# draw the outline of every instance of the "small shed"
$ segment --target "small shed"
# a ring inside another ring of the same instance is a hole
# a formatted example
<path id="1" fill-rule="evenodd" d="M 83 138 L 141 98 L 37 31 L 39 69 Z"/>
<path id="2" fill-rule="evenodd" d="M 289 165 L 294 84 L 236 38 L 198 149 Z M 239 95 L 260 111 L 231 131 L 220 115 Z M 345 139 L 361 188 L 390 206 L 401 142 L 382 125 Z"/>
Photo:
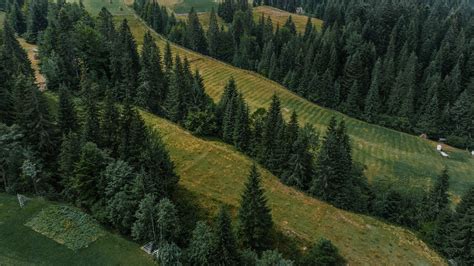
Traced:
<path id="1" fill-rule="evenodd" d="M 439 142 L 443 142 L 443 143 L 447 141 L 447 139 L 445 138 L 439 138 Z"/>
<path id="2" fill-rule="evenodd" d="M 442 151 L 439 153 L 444 157 L 446 158 L 450 156 L 446 153 L 447 152 Z"/>
<path id="3" fill-rule="evenodd" d="M 443 145 L 439 144 L 437 146 L 437 151 L 442 151 L 442 146 Z"/>
<path id="4" fill-rule="evenodd" d="M 419 137 L 424 139 L 428 139 L 428 137 L 426 133 L 424 133 L 419 136 Z"/>
<path id="5" fill-rule="evenodd" d="M 471 150 L 471 155 L 474 156 L 474 149 L 472 152 Z"/>
<path id="6" fill-rule="evenodd" d="M 297 7 L 296 9 L 296 13 L 299 14 L 304 14 L 304 10 L 303 7 Z"/>
<path id="7" fill-rule="evenodd" d="M 146 252 L 146 253 L 151 255 L 155 249 L 155 246 L 153 241 L 151 241 L 149 242 L 140 248 Z"/>

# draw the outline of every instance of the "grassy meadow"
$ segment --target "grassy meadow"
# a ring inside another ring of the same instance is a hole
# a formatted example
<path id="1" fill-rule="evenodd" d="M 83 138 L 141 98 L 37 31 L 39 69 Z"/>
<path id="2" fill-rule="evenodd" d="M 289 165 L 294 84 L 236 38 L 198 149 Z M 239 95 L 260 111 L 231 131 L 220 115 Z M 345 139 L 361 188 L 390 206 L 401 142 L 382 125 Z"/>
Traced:
<path id="1" fill-rule="evenodd" d="M 35 218 L 41 217 L 42 211 L 62 205 L 44 200 L 40 198 L 35 198 L 27 202 L 25 208 L 20 208 L 16 196 L 0 193 L 0 265 L 153 265 L 154 263 L 151 257 L 139 248 L 139 245 L 125 239 L 116 234 L 111 233 L 100 227 L 101 234 L 99 238 L 86 246 L 77 250 L 73 250 L 62 244 L 40 233 L 34 231 L 27 223 L 31 222 L 36 223 Z M 46 228 L 52 224 L 48 224 L 42 227 Z M 55 218 L 63 218 L 60 216 L 55 216 Z M 67 223 L 62 225 L 66 227 Z"/>

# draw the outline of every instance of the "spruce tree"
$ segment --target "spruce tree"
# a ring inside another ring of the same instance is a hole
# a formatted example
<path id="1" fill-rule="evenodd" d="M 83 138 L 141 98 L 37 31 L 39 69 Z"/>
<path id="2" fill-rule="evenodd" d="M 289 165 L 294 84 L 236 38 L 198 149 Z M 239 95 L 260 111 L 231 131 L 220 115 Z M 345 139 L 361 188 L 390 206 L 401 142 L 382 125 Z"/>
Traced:
<path id="1" fill-rule="evenodd" d="M 365 100 L 364 109 L 364 118 L 369 122 L 374 122 L 379 114 L 381 109 L 380 89 L 382 76 L 381 62 L 379 59 L 376 64 L 372 73 L 372 78 L 371 85 Z"/>
<path id="2" fill-rule="evenodd" d="M 218 58 L 219 54 L 220 36 L 219 26 L 214 8 L 211 9 L 209 27 L 207 33 L 207 37 L 209 54 L 211 57 Z"/>
<path id="3" fill-rule="evenodd" d="M 123 109 L 119 124 L 120 143 L 118 147 L 118 152 L 119 156 L 122 160 L 126 161 L 135 167 L 140 167 L 141 154 L 144 148 L 148 135 L 146 127 L 138 112 L 135 108 L 130 105 L 129 100 L 126 100 Z"/>
<path id="4" fill-rule="evenodd" d="M 173 203 L 167 198 L 163 198 L 158 204 L 157 207 L 156 222 L 156 226 L 158 230 L 158 239 L 159 243 L 172 242 L 177 241 L 177 236 L 180 230 L 179 222 L 176 209 Z"/>
<path id="5" fill-rule="evenodd" d="M 80 159 L 81 147 L 81 143 L 80 138 L 75 132 L 71 132 L 66 135 L 63 135 L 63 140 L 61 144 L 60 151 L 58 158 L 59 172 L 61 176 L 61 185 L 63 188 L 62 195 L 68 200 L 72 201 L 74 198 L 73 181 L 75 165 Z"/>
<path id="6" fill-rule="evenodd" d="M 48 24 L 47 16 L 48 6 L 48 0 L 38 0 L 36 1 L 32 1 L 29 6 L 27 21 L 27 25 L 26 40 L 31 43 L 36 43 L 38 39 L 38 35 L 41 31 L 45 30 Z"/>
<path id="7" fill-rule="evenodd" d="M 159 48 L 156 45 L 150 32 L 147 32 L 144 38 L 144 42 L 141 55 L 141 69 L 139 79 L 140 84 L 137 90 L 135 102 L 139 105 L 154 113 L 160 113 L 160 107 L 164 102 L 166 95 L 166 88 L 167 83 L 161 67 L 161 60 Z"/>
<path id="8" fill-rule="evenodd" d="M 186 253 L 186 256 L 189 264 L 194 265 L 211 265 L 211 258 L 213 250 L 214 240 L 211 228 L 203 221 L 199 221 L 193 231 L 189 246 Z"/>
<path id="9" fill-rule="evenodd" d="M 203 54 L 207 54 L 208 50 L 207 49 L 207 41 L 205 37 L 204 31 L 200 23 L 198 16 L 193 7 L 192 7 L 189 13 L 188 13 L 186 38 L 187 42 L 189 48 L 193 50 Z"/>
<path id="10" fill-rule="evenodd" d="M 222 206 L 218 214 L 214 223 L 214 246 L 214 251 L 212 256 L 213 264 L 222 265 L 238 265 L 238 260 L 237 247 L 235 237 L 233 232 L 231 218 L 229 213 L 225 206 Z"/>
<path id="11" fill-rule="evenodd" d="M 13 4 L 10 5 L 10 9 L 7 15 L 8 21 L 15 31 L 20 35 L 24 34 L 26 31 L 26 20 L 24 16 L 20 6 L 19 7 L 18 1 L 13 1 Z"/>
<path id="12" fill-rule="evenodd" d="M 95 209 L 105 212 L 103 204 L 105 205 L 103 196 L 105 192 L 106 183 L 103 176 L 99 174 L 105 169 L 109 162 L 110 158 L 92 142 L 86 142 L 81 150 L 80 158 L 75 167 L 73 176 L 71 182 L 71 190 L 73 194 L 74 201 L 77 206 L 85 208 L 89 210 Z"/>
<path id="13" fill-rule="evenodd" d="M 180 177 L 175 172 L 173 163 L 171 160 L 167 150 L 161 139 L 161 138 L 157 132 L 152 132 L 145 143 L 145 147 L 141 148 L 140 160 L 138 164 L 144 172 L 143 181 L 146 193 L 152 193 L 158 198 L 167 197 L 171 197 L 176 189 Z"/>
<path id="14" fill-rule="evenodd" d="M 156 243 L 158 243 L 159 237 L 159 231 L 156 223 L 158 210 L 157 201 L 155 197 L 151 194 L 146 194 L 144 198 L 140 201 L 139 206 L 135 214 L 135 221 L 132 227 L 131 234 L 134 239 L 143 243 L 153 240 Z"/>
<path id="15" fill-rule="evenodd" d="M 272 229 L 273 223 L 270 209 L 267 205 L 267 200 L 264 194 L 265 193 L 261 185 L 261 178 L 256 166 L 257 165 L 253 165 L 250 171 L 248 179 L 245 185 L 245 188 L 241 198 L 241 203 L 238 215 L 239 227 L 238 225 L 239 238 L 244 247 L 253 249 L 258 251 L 262 251 L 266 249 L 270 246 L 270 241 L 269 237 Z"/>
<path id="16" fill-rule="evenodd" d="M 113 98 L 112 94 L 108 91 L 105 98 L 103 110 L 101 113 L 101 122 L 100 127 L 103 138 L 102 143 L 104 148 L 110 150 L 114 158 L 117 154 L 120 141 L 120 134 L 119 130 L 120 124 L 120 115 Z"/>
<path id="17" fill-rule="evenodd" d="M 448 195 L 449 187 L 449 177 L 448 170 L 449 169 L 445 168 L 440 175 L 436 181 L 434 185 L 430 191 L 428 197 L 428 204 L 427 208 L 428 212 L 428 219 L 435 220 L 442 211 L 448 207 L 449 201 L 449 193 Z"/>
<path id="18" fill-rule="evenodd" d="M 133 172 L 133 168 L 123 161 L 119 160 L 109 164 L 104 171 L 104 173 L 106 184 L 105 190 L 106 202 L 106 210 L 108 221 L 123 234 L 129 234 L 135 219 L 134 215 L 139 203 L 138 195 L 135 194 L 133 190 L 133 185 L 135 177 L 135 173 Z"/>
<path id="19" fill-rule="evenodd" d="M 74 104 L 69 93 L 68 89 L 63 86 L 60 88 L 59 99 L 59 105 L 57 118 L 58 120 L 58 125 L 60 130 L 63 135 L 66 135 L 71 132 L 75 132 L 78 127 L 77 117 Z"/>

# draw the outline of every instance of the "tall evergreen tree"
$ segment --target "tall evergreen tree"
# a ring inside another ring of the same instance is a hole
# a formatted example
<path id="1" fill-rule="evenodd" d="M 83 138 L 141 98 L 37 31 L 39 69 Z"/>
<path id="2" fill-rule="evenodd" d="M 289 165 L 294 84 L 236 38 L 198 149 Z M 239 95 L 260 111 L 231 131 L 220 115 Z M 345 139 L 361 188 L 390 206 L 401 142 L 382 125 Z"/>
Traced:
<path id="1" fill-rule="evenodd" d="M 58 125 L 60 130 L 63 135 L 67 135 L 68 133 L 76 131 L 78 127 L 77 117 L 74 104 L 71 99 L 68 89 L 63 86 L 60 90 L 59 99 L 58 118 L 57 116 L 58 121 Z"/>
<path id="2" fill-rule="evenodd" d="M 261 186 L 261 178 L 256 166 L 255 164 L 252 167 L 241 198 L 241 204 L 238 215 L 239 227 L 238 226 L 239 238 L 244 247 L 250 248 L 258 251 L 262 251 L 268 248 L 270 243 L 270 233 L 272 229 L 273 223 L 270 209 L 267 205 L 267 200 L 264 194 L 264 190 Z"/>
<path id="3" fill-rule="evenodd" d="M 199 221 L 193 231 L 192 236 L 189 247 L 186 253 L 188 261 L 191 265 L 211 265 L 211 258 L 213 250 L 213 242 L 214 240 L 211 228 L 203 221 Z"/>
<path id="4" fill-rule="evenodd" d="M 232 227 L 231 217 L 228 211 L 225 207 L 221 207 L 221 208 L 216 218 L 214 226 L 215 228 L 214 236 L 215 242 L 215 246 L 212 258 L 213 263 L 220 265 L 238 265 L 238 258 L 236 242 Z"/>
<path id="5" fill-rule="evenodd" d="M 208 52 L 207 47 L 208 47 L 206 38 L 205 37 L 204 31 L 197 15 L 193 7 L 192 7 L 189 13 L 188 13 L 186 38 L 187 44 L 191 49 L 200 53 L 207 54 Z"/>

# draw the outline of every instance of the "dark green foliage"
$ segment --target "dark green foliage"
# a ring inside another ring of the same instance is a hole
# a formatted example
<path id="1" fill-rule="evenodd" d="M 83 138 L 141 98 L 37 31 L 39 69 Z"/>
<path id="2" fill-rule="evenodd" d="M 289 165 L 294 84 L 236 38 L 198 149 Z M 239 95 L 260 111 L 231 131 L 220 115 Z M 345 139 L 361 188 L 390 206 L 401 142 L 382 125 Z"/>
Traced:
<path id="1" fill-rule="evenodd" d="M 177 211 L 173 203 L 169 199 L 165 198 L 159 202 L 157 206 L 156 223 L 156 227 L 158 230 L 158 235 L 157 239 L 159 244 L 160 243 L 173 242 L 177 240 L 177 236 L 180 230 L 180 227 L 177 214 Z"/>
<path id="2" fill-rule="evenodd" d="M 145 147 L 146 142 L 148 135 L 146 127 L 137 110 L 129 104 L 127 100 L 123 108 L 122 114 L 119 123 L 119 128 L 120 136 L 118 149 L 118 153 L 121 159 L 126 161 L 133 166 L 138 167 L 141 159 L 141 154 Z"/>
<path id="3" fill-rule="evenodd" d="M 104 177 L 107 184 L 105 189 L 106 203 L 106 209 L 108 221 L 123 234 L 128 234 L 130 231 L 135 220 L 135 216 L 134 215 L 139 203 L 138 196 L 134 188 L 134 184 L 136 175 L 133 171 L 133 168 L 129 166 L 126 162 L 118 160 L 113 162 L 108 165 L 104 172 Z"/>
<path id="4" fill-rule="evenodd" d="M 135 41 L 129 27 L 126 19 L 124 19 L 119 27 L 118 32 L 113 44 L 110 66 L 111 70 L 112 80 L 115 86 L 114 91 L 114 97 L 118 100 L 123 100 L 127 97 L 135 98 L 138 85 L 138 80 L 140 69 L 140 62 L 136 47 Z"/>
<path id="5" fill-rule="evenodd" d="M 261 186 L 261 178 L 255 165 L 252 166 L 252 167 L 242 195 L 240 208 L 238 215 L 239 227 L 238 225 L 239 239 L 244 247 L 259 251 L 263 251 L 269 247 L 270 241 L 269 237 L 272 230 L 273 223 L 271 215 L 271 211 L 267 205 L 267 200 L 264 194 L 264 190 Z"/>
<path id="6" fill-rule="evenodd" d="M 102 171 L 106 168 L 110 160 L 107 154 L 100 150 L 93 142 L 87 142 L 82 147 L 78 163 L 74 166 L 73 176 L 66 186 L 69 191 L 71 191 L 73 200 L 77 206 L 91 210 L 95 210 L 94 216 L 99 217 L 104 215 L 104 199 L 103 197 L 107 183 L 104 176 L 102 175 Z"/>
<path id="7" fill-rule="evenodd" d="M 13 97 L 14 109 L 14 123 L 19 125 L 25 134 L 25 140 L 43 159 L 49 162 L 55 155 L 58 142 L 57 136 L 54 124 L 48 109 L 48 105 L 44 96 L 38 89 L 31 79 L 21 75 L 18 77 L 14 87 Z"/>
<path id="8" fill-rule="evenodd" d="M 48 25 L 47 15 L 48 9 L 48 0 L 39 0 L 37 1 L 32 1 L 29 5 L 28 15 L 27 20 L 27 27 L 26 38 L 28 42 L 35 43 L 38 39 L 38 35 L 41 31 L 45 30 Z"/>
<path id="9" fill-rule="evenodd" d="M 7 126 L 4 124 L 0 124 L 0 176 L 2 180 L 3 191 L 7 192 L 11 192 L 22 191 L 24 190 L 20 183 L 19 174 L 18 170 L 23 157 L 22 153 L 24 152 L 21 146 L 21 142 L 23 137 L 21 130 L 17 125 Z"/>
<path id="10" fill-rule="evenodd" d="M 20 35 L 24 34 L 26 31 L 26 20 L 21 10 L 21 6 L 19 5 L 18 1 L 13 1 L 12 5 L 11 3 L 10 5 L 10 9 L 8 13 L 8 21 L 15 31 Z"/>
<path id="11" fill-rule="evenodd" d="M 274 250 L 267 250 L 262 253 L 261 258 L 257 260 L 256 265 L 261 266 L 269 266 L 273 265 L 288 266 L 292 266 L 293 262 L 289 260 L 284 259 L 282 255 L 278 251 Z"/>
<path id="12" fill-rule="evenodd" d="M 339 253 L 337 248 L 330 241 L 325 239 L 321 239 L 318 243 L 315 244 L 301 260 L 301 265 L 308 265 L 308 266 L 312 265 L 331 266 L 344 265 L 347 263 L 344 259 Z"/>
<path id="13" fill-rule="evenodd" d="M 134 239 L 143 243 L 150 241 L 155 241 L 156 244 L 159 239 L 159 233 L 156 221 L 158 212 L 157 201 L 155 197 L 150 194 L 148 194 L 140 201 L 139 206 L 135 214 L 136 221 L 134 223 L 131 230 L 131 234 Z"/>
<path id="14" fill-rule="evenodd" d="M 180 248 L 175 244 L 171 242 L 171 243 L 166 242 L 159 245 L 157 253 L 155 253 L 155 258 L 160 265 L 168 266 L 177 265 L 182 265 L 181 260 L 182 253 Z"/>
<path id="15" fill-rule="evenodd" d="M 474 228 L 474 187 L 471 187 L 467 192 L 462 198 L 456 209 L 456 220 L 454 223 L 454 227 L 455 231 L 451 235 L 452 242 L 451 247 L 448 252 L 459 264 L 464 265 L 471 265 L 474 261 L 473 251 L 474 246 L 473 242 L 474 242 L 473 234 Z"/>
<path id="16" fill-rule="evenodd" d="M 71 132 L 75 132 L 78 128 L 78 124 L 77 117 L 75 110 L 75 106 L 72 100 L 69 92 L 67 88 L 61 87 L 59 95 L 59 100 L 58 117 L 57 117 L 59 129 L 63 135 L 65 135 Z"/>
<path id="17" fill-rule="evenodd" d="M 352 186 L 351 178 L 352 172 L 352 164 L 351 151 L 343 122 L 338 125 L 333 117 L 330 122 L 319 153 L 316 161 L 315 172 L 316 176 L 310 189 L 312 194 L 324 200 L 334 203 L 337 207 L 347 208 L 352 204 L 354 199 L 350 198 Z"/>
<path id="18" fill-rule="evenodd" d="M 208 50 L 208 46 L 207 41 L 205 37 L 204 31 L 199 21 L 197 14 L 192 7 L 189 13 L 188 12 L 188 17 L 186 29 L 186 43 L 189 48 L 195 51 L 202 53 L 207 54 Z"/>
<path id="19" fill-rule="evenodd" d="M 211 257 L 213 250 L 214 236 L 210 227 L 204 222 L 200 220 L 196 225 L 195 229 L 193 231 L 192 236 L 189 247 L 186 252 L 187 262 L 192 265 L 211 265 Z"/>
<path id="20" fill-rule="evenodd" d="M 104 149 L 111 151 L 111 154 L 115 156 L 117 155 L 119 144 L 121 139 L 119 130 L 120 126 L 120 115 L 112 96 L 109 91 L 106 96 L 105 100 L 103 104 L 104 105 L 103 110 L 101 114 L 101 121 L 100 125 L 102 136 L 102 142 Z"/>
<path id="21" fill-rule="evenodd" d="M 145 147 L 140 148 L 141 154 L 138 166 L 144 171 L 143 176 L 143 185 L 146 193 L 150 193 L 156 196 L 156 198 L 170 197 L 176 189 L 179 179 L 174 170 L 174 165 L 170 158 L 168 153 L 158 133 L 153 131 L 145 144 L 144 142 Z"/>
<path id="22" fill-rule="evenodd" d="M 449 179 L 448 170 L 449 169 L 445 168 L 436 181 L 429 193 L 428 196 L 427 210 L 426 210 L 425 214 L 429 220 L 435 220 L 442 211 L 448 207 L 449 201 L 449 196 L 448 192 L 449 188 Z"/>
<path id="23" fill-rule="evenodd" d="M 161 67 L 161 63 L 160 52 L 153 39 L 150 32 L 147 32 L 144 38 L 144 42 L 141 54 L 141 69 L 139 81 L 140 85 L 137 90 L 135 102 L 139 105 L 154 113 L 161 113 L 160 106 L 163 104 L 166 97 L 167 89 L 167 82 L 163 71 Z"/>
<path id="24" fill-rule="evenodd" d="M 79 161 L 81 153 L 81 144 L 80 137 L 76 133 L 70 132 L 69 134 L 63 135 L 63 139 L 61 144 L 60 151 L 58 158 L 59 172 L 62 177 L 61 182 L 63 189 L 62 193 L 65 198 L 71 201 L 74 199 L 74 193 L 72 184 L 74 176 L 74 172 L 76 164 Z"/>
<path id="25" fill-rule="evenodd" d="M 228 211 L 225 207 L 221 207 L 221 209 L 215 220 L 214 224 L 215 232 L 215 247 L 214 252 L 212 257 L 214 264 L 225 265 L 238 265 L 238 258 L 236 242 L 232 227 L 230 215 Z"/>

